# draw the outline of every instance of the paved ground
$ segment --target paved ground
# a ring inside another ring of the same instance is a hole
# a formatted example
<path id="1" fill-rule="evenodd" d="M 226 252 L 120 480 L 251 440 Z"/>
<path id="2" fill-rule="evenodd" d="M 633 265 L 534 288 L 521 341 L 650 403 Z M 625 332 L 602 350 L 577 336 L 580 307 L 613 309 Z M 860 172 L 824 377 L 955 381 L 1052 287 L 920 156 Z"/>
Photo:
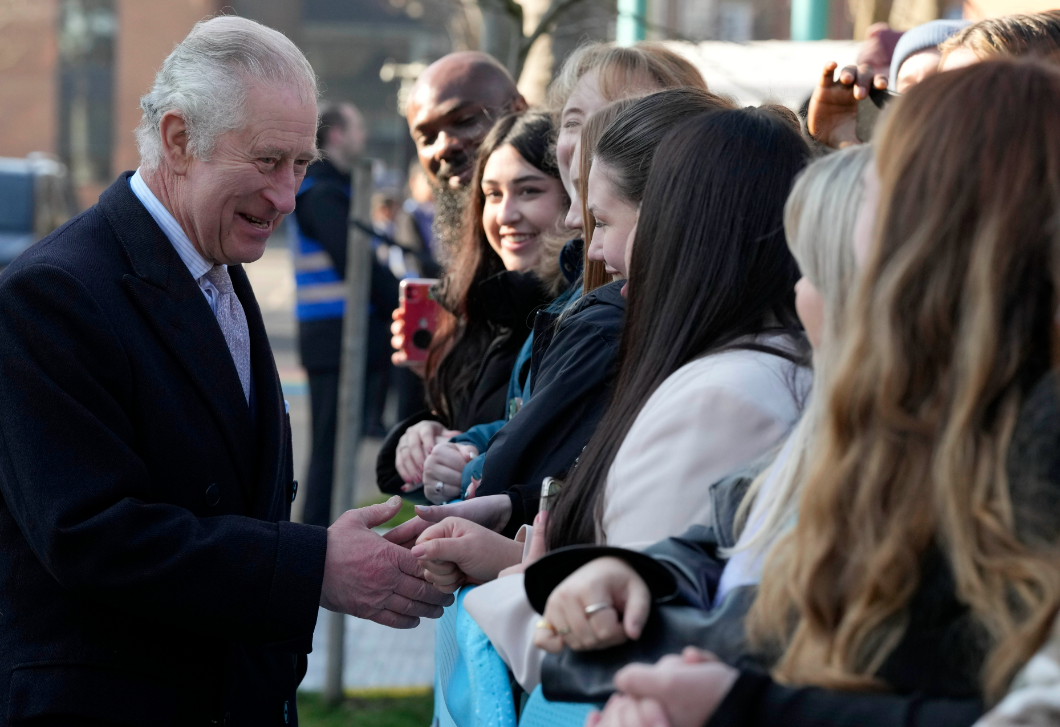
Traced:
<path id="1" fill-rule="evenodd" d="M 291 417 L 296 479 L 305 482 L 310 438 L 309 402 L 305 373 L 298 362 L 296 325 L 293 316 L 294 288 L 290 255 L 281 236 L 277 235 L 280 239 L 270 243 L 262 259 L 248 266 L 247 270 L 263 313 Z M 349 688 L 424 686 L 432 684 L 433 666 L 434 623 L 426 620 L 419 628 L 409 631 L 393 630 L 367 621 L 346 617 L 345 685 Z M 380 442 L 376 440 L 366 440 L 360 454 L 355 501 L 364 502 L 379 496 L 374 477 L 375 458 Z M 326 613 L 322 609 L 314 639 L 314 648 L 302 689 L 318 692 L 323 686 L 326 657 Z M 304 505 L 302 498 L 305 488 L 300 488 L 293 510 L 294 520 L 299 519 Z"/>

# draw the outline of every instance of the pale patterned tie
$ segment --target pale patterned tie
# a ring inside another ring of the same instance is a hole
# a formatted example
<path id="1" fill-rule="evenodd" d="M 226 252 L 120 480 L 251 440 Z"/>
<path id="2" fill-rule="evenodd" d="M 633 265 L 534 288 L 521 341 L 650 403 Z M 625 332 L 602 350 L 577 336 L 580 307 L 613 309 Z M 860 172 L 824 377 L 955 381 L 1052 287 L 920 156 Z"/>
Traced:
<path id="1" fill-rule="evenodd" d="M 215 315 L 231 354 L 238 374 L 245 398 L 249 401 L 251 374 L 249 333 L 247 320 L 242 306 L 235 293 L 229 274 L 223 266 L 215 265 L 204 276 L 218 291 Z"/>

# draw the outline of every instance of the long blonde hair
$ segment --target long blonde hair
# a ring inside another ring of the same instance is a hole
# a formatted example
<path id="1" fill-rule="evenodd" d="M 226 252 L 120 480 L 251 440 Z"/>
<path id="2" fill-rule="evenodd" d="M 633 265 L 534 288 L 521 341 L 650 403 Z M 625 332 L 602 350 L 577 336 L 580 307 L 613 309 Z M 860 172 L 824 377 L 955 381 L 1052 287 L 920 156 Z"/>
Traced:
<path id="1" fill-rule="evenodd" d="M 1051 365 L 1060 190 L 1060 74 L 1035 62 L 991 61 L 928 78 L 903 97 L 884 126 L 876 156 L 882 188 L 874 243 L 858 288 L 796 524 L 770 551 L 757 599 L 747 620 L 752 640 L 784 650 L 773 674 L 782 681 L 842 688 L 884 687 L 874 676 L 906 633 L 909 601 L 920 585 L 922 557 L 936 545 L 953 573 L 957 594 L 987 638 L 988 653 L 981 674 L 984 697 L 993 701 L 1043 640 L 1060 603 L 1060 571 L 1055 544 L 1029 544 L 1017 538 L 1005 464 L 1017 412 L 1030 387 Z"/>
<path id="2" fill-rule="evenodd" d="M 834 371 L 834 361 L 855 279 L 855 262 L 852 243 L 855 220 L 862 200 L 864 174 L 872 159 L 872 149 L 867 146 L 855 146 L 826 156 L 812 163 L 798 178 L 785 205 L 784 224 L 788 245 L 802 273 L 820 293 L 825 303 L 821 342 L 813 354 L 814 370 L 813 388 L 799 421 L 789 436 L 786 456 L 765 469 L 752 483 L 737 512 L 736 529 L 742 530 L 754 504 L 759 527 L 745 539 L 741 537 L 730 553 L 745 551 L 759 557 L 789 528 L 797 512 L 798 497 L 805 479 L 808 455 L 823 418 L 826 389 Z M 765 482 L 772 478 L 768 497 L 755 504 Z"/>

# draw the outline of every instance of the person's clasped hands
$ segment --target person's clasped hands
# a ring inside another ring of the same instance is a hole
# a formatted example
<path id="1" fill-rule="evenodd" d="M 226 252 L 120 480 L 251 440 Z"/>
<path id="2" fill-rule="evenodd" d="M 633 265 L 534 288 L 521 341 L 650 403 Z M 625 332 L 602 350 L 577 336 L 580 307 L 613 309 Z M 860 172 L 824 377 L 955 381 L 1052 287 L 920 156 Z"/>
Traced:
<path id="1" fill-rule="evenodd" d="M 617 672 L 614 682 L 619 692 L 610 699 L 602 712 L 595 712 L 586 720 L 586 727 L 702 727 L 714 713 L 740 675 L 737 670 L 721 662 L 711 653 L 687 646 L 681 655 L 667 655 L 654 665 L 631 664 Z"/>
<path id="2" fill-rule="evenodd" d="M 462 481 L 463 467 L 480 454 L 474 445 L 463 443 L 454 443 L 449 441 L 436 444 L 427 456 L 423 464 L 422 477 L 425 497 L 431 502 L 439 505 L 444 504 L 462 495 Z"/>
<path id="3" fill-rule="evenodd" d="M 424 420 L 409 427 L 400 438 L 395 453 L 395 467 L 405 483 L 401 488 L 402 492 L 410 492 L 424 486 L 425 480 L 424 466 L 428 457 L 436 446 L 446 443 L 461 432 L 447 429 L 440 422 L 433 420 Z"/>

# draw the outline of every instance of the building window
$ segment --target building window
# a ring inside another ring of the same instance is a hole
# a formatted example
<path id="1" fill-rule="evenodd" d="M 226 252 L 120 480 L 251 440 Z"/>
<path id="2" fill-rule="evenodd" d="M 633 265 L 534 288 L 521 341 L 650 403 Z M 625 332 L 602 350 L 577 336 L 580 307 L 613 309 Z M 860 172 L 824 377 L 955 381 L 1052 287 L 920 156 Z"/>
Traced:
<path id="1" fill-rule="evenodd" d="M 114 50 L 116 26 L 113 0 L 61 0 L 59 20 L 59 155 L 68 166 L 75 185 L 110 182 L 112 176 L 111 161 L 113 142 Z"/>

